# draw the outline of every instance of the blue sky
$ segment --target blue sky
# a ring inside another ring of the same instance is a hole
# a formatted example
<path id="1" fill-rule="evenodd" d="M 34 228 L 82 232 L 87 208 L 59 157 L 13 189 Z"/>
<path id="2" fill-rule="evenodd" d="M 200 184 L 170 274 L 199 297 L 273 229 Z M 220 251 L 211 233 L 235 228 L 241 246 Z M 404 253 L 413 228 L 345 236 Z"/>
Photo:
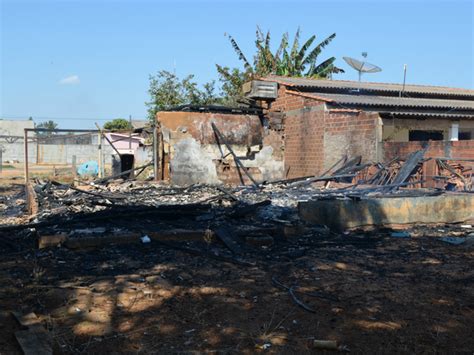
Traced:
<path id="1" fill-rule="evenodd" d="M 35 120 L 54 119 L 61 128 L 87 128 L 115 117 L 144 118 L 146 114 L 148 76 L 162 69 L 175 70 L 178 75 L 194 74 L 200 83 L 216 78 L 215 63 L 231 66 L 241 66 L 223 33 L 232 34 L 249 58 L 253 55 L 256 24 L 271 31 L 275 46 L 286 30 L 292 35 L 301 26 L 303 39 L 315 34 L 321 39 L 336 31 L 337 37 L 323 53 L 321 59 L 336 55 L 338 65 L 346 70 L 346 74 L 336 75 L 335 79 L 357 80 L 357 75 L 342 61 L 342 56 L 360 57 L 361 52 L 368 51 L 368 60 L 382 67 L 382 73 L 367 75 L 364 80 L 399 83 L 403 78 L 403 64 L 408 64 L 407 83 L 473 88 L 474 82 L 474 10 L 473 1 L 454 0 L 448 1 L 248 1 L 44 1 L 0 0 L 1 6 L 1 85 L 0 118 L 22 118 L 32 116 Z"/>

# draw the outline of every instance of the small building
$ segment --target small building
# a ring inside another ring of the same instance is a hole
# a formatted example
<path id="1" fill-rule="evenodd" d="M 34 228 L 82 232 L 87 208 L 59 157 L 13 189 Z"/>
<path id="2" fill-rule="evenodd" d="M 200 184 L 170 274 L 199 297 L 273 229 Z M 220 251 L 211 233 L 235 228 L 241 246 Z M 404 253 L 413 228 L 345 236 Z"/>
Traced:
<path id="1" fill-rule="evenodd" d="M 396 157 L 403 158 L 430 142 L 426 157 L 474 160 L 474 90 L 431 86 L 391 84 L 270 76 L 243 86 L 248 96 L 259 105 L 251 108 L 205 107 L 183 107 L 170 111 L 165 111 L 157 113 L 157 120 L 160 131 L 160 157 L 161 177 L 176 184 L 209 183 L 241 184 L 250 183 L 246 171 L 258 182 L 318 175 L 322 174 L 343 158 L 361 156 L 363 163 L 388 161 Z"/>
<path id="2" fill-rule="evenodd" d="M 251 184 L 253 179 L 258 182 L 279 179 L 283 177 L 283 152 L 281 132 L 271 129 L 267 124 L 260 108 L 232 108 L 217 106 L 196 107 L 190 106 L 184 106 L 168 111 L 157 112 L 157 121 L 160 132 L 159 137 L 159 151 L 161 178 L 177 185 L 188 185 L 197 183 L 238 185 L 243 184 Z"/>
<path id="3" fill-rule="evenodd" d="M 24 159 L 24 128 L 34 128 L 34 122 L 31 120 L 8 120 L 0 119 L 0 149 L 2 152 L 2 158 L 3 162 L 9 161 L 12 162 L 22 162 Z"/>
<path id="4" fill-rule="evenodd" d="M 142 163 L 148 160 L 148 151 L 145 144 L 145 139 L 138 134 L 134 134 L 118 133 L 111 132 L 105 134 L 109 140 L 118 152 L 122 155 L 130 155 L 134 156 L 134 163 Z"/>
<path id="5" fill-rule="evenodd" d="M 330 167 L 344 155 L 350 156 L 361 155 L 365 162 L 387 161 L 397 156 L 402 157 L 413 151 L 420 149 L 424 142 L 430 141 L 430 147 L 427 153 L 429 157 L 467 158 L 474 159 L 474 90 L 432 86 L 393 84 L 300 78 L 275 76 L 268 76 L 262 81 L 277 83 L 278 87 L 276 99 L 266 101 L 267 114 L 270 118 L 276 114 L 283 120 L 284 129 L 285 163 L 285 176 L 291 178 L 321 173 Z"/>
<path id="6" fill-rule="evenodd" d="M 24 137 L 24 129 L 27 128 L 31 129 L 34 128 L 34 124 L 33 120 L 10 120 L 0 119 L 0 136 L 3 138 L 7 137 L 22 138 Z"/>

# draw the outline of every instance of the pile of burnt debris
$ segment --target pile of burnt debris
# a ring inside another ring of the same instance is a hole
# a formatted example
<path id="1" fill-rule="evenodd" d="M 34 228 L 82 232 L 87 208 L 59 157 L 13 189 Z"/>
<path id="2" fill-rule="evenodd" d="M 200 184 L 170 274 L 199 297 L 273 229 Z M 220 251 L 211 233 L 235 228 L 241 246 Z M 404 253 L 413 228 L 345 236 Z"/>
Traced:
<path id="1" fill-rule="evenodd" d="M 217 284 L 235 282 L 240 295 L 251 278 L 228 279 L 222 275 L 253 273 L 271 274 L 270 284 L 260 283 L 255 287 L 272 296 L 283 293 L 304 312 L 317 313 L 316 302 L 351 303 L 365 293 L 368 284 L 374 294 L 391 288 L 390 282 L 400 283 L 400 261 L 421 269 L 425 288 L 428 281 L 438 286 L 440 271 L 447 270 L 464 282 L 458 275 L 466 270 L 465 264 L 448 264 L 432 272 L 431 280 L 425 276 L 431 266 L 421 259 L 450 258 L 449 254 L 433 254 L 429 249 L 437 243 L 457 251 L 474 247 L 474 199 L 471 168 L 447 159 L 424 159 L 425 150 L 412 153 L 405 159 L 394 159 L 386 163 L 363 164 L 360 157 L 345 157 L 320 176 L 312 176 L 233 187 L 198 185 L 179 187 L 156 182 L 112 178 L 71 184 L 39 179 L 0 198 L 1 223 L 0 228 L 0 254 L 10 256 L 8 274 L 25 293 L 30 290 L 77 289 L 93 294 L 101 281 L 126 279 L 127 288 L 147 295 L 146 299 L 155 298 L 151 278 L 164 280 L 163 273 L 152 275 L 147 266 L 169 262 L 175 270 L 189 266 L 187 255 L 199 255 L 200 270 L 217 269 L 224 263 L 244 272 L 226 270 L 221 274 L 213 270 Z M 30 329 L 14 333 L 24 350 L 30 345 L 38 352 L 38 338 L 49 342 L 47 331 L 41 327 L 39 333 L 30 334 Z M 35 283 L 35 288 L 26 288 L 18 276 L 22 264 L 29 266 L 28 273 Z M 177 283 L 203 285 L 204 281 L 180 270 Z M 321 349 L 348 351 L 345 347 L 333 341 L 313 341 Z M 75 307 L 74 314 L 55 318 L 56 324 L 66 324 L 81 316 L 82 309 Z M 429 188 L 425 185 L 427 161 L 433 163 L 432 183 Z M 315 279 L 330 286 L 313 289 L 304 286 Z M 354 294 L 345 294 L 346 290 L 354 289 L 356 283 L 364 286 Z M 384 265 L 388 258 L 394 260 L 393 273 Z M 53 269 L 45 277 L 41 265 L 47 265 Z M 29 211 L 29 216 L 17 217 L 26 206 Z M 409 273 L 405 279 L 419 281 L 419 277 Z M 86 350 L 92 340 L 90 336 L 81 350 Z M 350 260 L 356 267 L 347 268 L 346 260 Z M 277 297 L 263 303 L 281 302 Z M 363 278 L 355 279 L 356 271 L 363 274 Z M 389 273 L 395 278 L 384 284 Z M 187 293 L 181 298 L 194 302 Z M 314 257 L 323 261 L 318 267 Z M 61 293 L 61 306 L 66 298 Z M 332 270 L 328 277 L 323 270 Z M 107 339 L 97 336 L 98 342 Z"/>
<path id="2" fill-rule="evenodd" d="M 134 242 L 147 243 L 151 241 L 168 244 L 177 241 L 193 241 L 209 243 L 213 240 L 219 240 L 226 251 L 212 252 L 213 257 L 235 256 L 244 254 L 245 245 L 265 247 L 273 245 L 278 238 L 304 234 L 309 231 L 314 234 L 325 235 L 345 229 L 351 229 L 370 224 L 377 225 L 374 221 L 380 219 L 380 224 L 390 224 L 390 218 L 379 216 L 384 207 L 377 206 L 378 210 L 365 206 L 363 213 L 350 205 L 339 206 L 333 205 L 316 206 L 314 211 L 304 203 L 314 201 L 325 202 L 329 201 L 350 202 L 390 197 L 412 198 L 449 194 L 453 186 L 466 192 L 470 199 L 461 201 L 467 210 L 458 220 L 438 221 L 442 223 L 458 223 L 472 218 L 472 177 L 470 169 L 444 160 L 436 160 L 440 172 L 438 178 L 443 181 L 444 187 L 423 188 L 423 164 L 428 160 L 424 158 L 425 149 L 410 154 L 405 160 L 395 159 L 385 164 L 361 164 L 361 156 L 350 159 L 344 157 L 323 175 L 276 181 L 231 188 L 219 186 L 197 185 L 179 187 L 145 181 L 116 179 L 104 179 L 75 186 L 54 181 L 36 180 L 35 184 L 26 189 L 28 204 L 37 204 L 32 215 L 25 223 L 0 225 L 0 232 L 23 231 L 20 235 L 35 235 L 40 248 L 62 245 L 72 249 Z M 330 221 L 347 219 L 355 213 L 354 221 L 339 225 Z M 201 252 L 206 248 L 196 249 L 188 248 L 190 252 Z M 365 213 L 370 215 L 361 219 L 360 215 Z M 305 218 L 308 214 L 319 218 Z M 419 204 L 414 204 L 414 209 L 420 209 Z"/>
<path id="3" fill-rule="evenodd" d="M 21 218 L 17 217 L 22 215 L 26 205 L 26 198 L 24 189 L 23 185 L 16 184 L 9 186 L 0 186 L 0 209 L 1 223 L 6 224 L 15 224 L 21 222 Z"/>

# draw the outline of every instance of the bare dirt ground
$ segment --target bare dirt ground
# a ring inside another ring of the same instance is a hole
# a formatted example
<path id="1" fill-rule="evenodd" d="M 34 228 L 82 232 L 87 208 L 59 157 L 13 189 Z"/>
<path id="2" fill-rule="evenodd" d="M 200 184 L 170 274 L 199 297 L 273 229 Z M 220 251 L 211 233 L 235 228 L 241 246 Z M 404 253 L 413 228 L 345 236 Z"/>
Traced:
<path id="1" fill-rule="evenodd" d="M 419 226 L 411 230 L 412 237 L 405 239 L 392 238 L 387 231 L 322 236 L 307 233 L 279 240 L 271 247 L 253 247 L 246 256 L 253 263 L 242 265 L 214 259 L 204 255 L 193 255 L 178 248 L 157 243 L 110 246 L 99 249 L 73 251 L 63 248 L 36 250 L 34 238 L 28 233 L 0 232 L 0 350 L 2 354 L 20 354 L 21 350 L 13 334 L 22 328 L 12 315 L 12 311 L 23 313 L 35 312 L 52 337 L 54 353 L 266 353 L 298 354 L 331 352 L 312 348 L 313 339 L 336 340 L 353 353 L 391 354 L 396 353 L 471 353 L 474 349 L 473 327 L 474 311 L 474 249 L 468 245 L 452 245 L 441 242 L 437 236 L 440 228 L 460 236 L 468 232 L 457 226 L 438 227 L 434 230 Z M 20 187 L 2 187 L 1 196 L 21 194 Z"/>
<path id="2" fill-rule="evenodd" d="M 41 165 L 33 164 L 29 164 L 29 168 L 31 176 L 46 176 L 53 175 L 54 170 L 60 171 L 65 170 L 70 171 L 71 167 L 65 166 Z M 24 165 L 16 163 L 14 164 L 8 164 L 6 168 L 2 169 L 2 172 L 0 176 L 0 181 L 14 178 L 18 179 L 22 179 L 24 175 Z"/>

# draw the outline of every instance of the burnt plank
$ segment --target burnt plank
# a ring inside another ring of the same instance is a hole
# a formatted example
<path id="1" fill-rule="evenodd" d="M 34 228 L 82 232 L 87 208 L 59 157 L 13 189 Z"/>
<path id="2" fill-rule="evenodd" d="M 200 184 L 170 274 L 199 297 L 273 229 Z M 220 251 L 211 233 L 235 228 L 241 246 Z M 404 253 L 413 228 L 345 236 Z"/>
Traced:
<path id="1" fill-rule="evenodd" d="M 51 345 L 49 339 L 49 335 L 46 331 L 42 326 L 38 325 L 31 327 L 27 330 L 22 330 L 15 332 L 15 336 L 23 351 L 24 355 L 51 355 L 53 354 Z"/>
<path id="2" fill-rule="evenodd" d="M 244 204 L 237 206 L 233 213 L 230 215 L 233 217 L 243 217 L 247 215 L 255 212 L 258 208 L 270 205 L 271 204 L 271 200 L 265 200 L 260 202 L 252 204 Z"/>
<path id="3" fill-rule="evenodd" d="M 259 184 L 256 181 L 252 176 L 247 170 L 247 168 L 243 165 L 241 161 L 235 153 L 227 142 L 222 134 L 214 123 L 210 123 L 215 133 L 219 139 L 226 147 L 233 157 L 237 167 L 242 169 L 243 171 L 252 182 L 256 188 L 260 188 Z"/>
<path id="4" fill-rule="evenodd" d="M 403 184 L 411 175 L 420 162 L 423 160 L 425 152 L 426 152 L 427 148 L 414 152 L 409 155 L 406 161 L 400 169 L 398 173 L 392 181 L 392 185 Z"/>
<path id="5" fill-rule="evenodd" d="M 215 235 L 227 246 L 227 248 L 230 250 L 235 254 L 240 254 L 242 253 L 242 249 L 239 243 L 239 241 L 238 236 L 234 233 L 228 228 L 224 227 L 220 227 L 214 230 Z"/>
<path id="6" fill-rule="evenodd" d="M 51 338 L 49 334 L 42 325 L 39 318 L 37 317 L 35 313 L 31 313 L 23 315 L 17 312 L 12 312 L 13 315 L 22 326 L 28 328 L 28 329 L 15 332 L 15 336 L 25 355 L 50 355 L 53 353 L 51 343 Z"/>

